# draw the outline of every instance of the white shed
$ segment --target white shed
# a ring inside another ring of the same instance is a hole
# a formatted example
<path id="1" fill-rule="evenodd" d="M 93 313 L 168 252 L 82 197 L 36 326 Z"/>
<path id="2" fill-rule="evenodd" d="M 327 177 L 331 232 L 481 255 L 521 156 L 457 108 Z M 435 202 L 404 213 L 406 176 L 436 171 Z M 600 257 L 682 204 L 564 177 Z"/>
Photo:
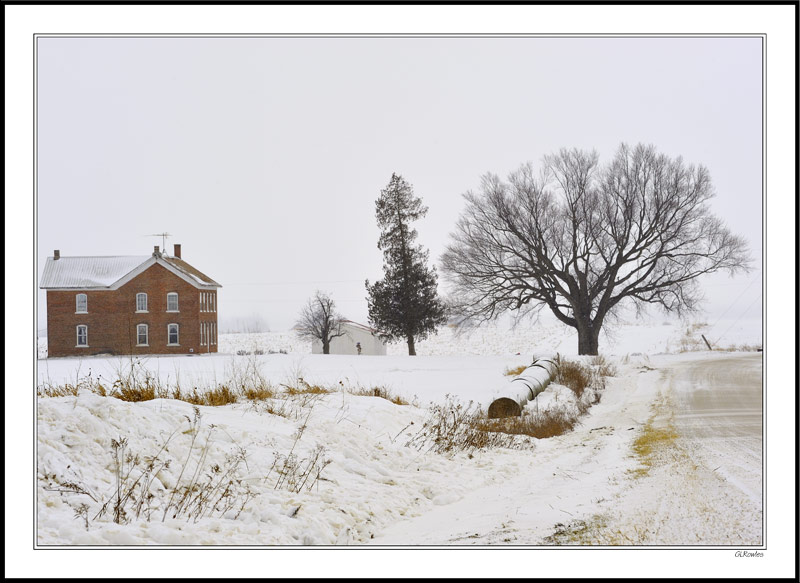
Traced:
<path id="1" fill-rule="evenodd" d="M 361 343 L 361 355 L 386 355 L 387 351 L 386 345 L 379 337 L 376 330 L 364 325 L 354 322 L 345 319 L 342 326 L 346 333 L 342 336 L 331 339 L 330 346 L 330 354 L 345 355 L 358 355 L 357 343 Z M 312 343 L 312 354 L 323 354 L 322 345 L 320 340 L 316 339 Z"/>

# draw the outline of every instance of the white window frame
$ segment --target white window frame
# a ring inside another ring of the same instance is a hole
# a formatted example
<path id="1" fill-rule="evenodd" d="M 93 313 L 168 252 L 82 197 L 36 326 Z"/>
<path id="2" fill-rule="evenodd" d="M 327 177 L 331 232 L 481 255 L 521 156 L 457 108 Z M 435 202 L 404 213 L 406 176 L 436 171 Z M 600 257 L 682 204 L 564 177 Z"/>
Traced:
<path id="1" fill-rule="evenodd" d="M 76 347 L 80 348 L 84 348 L 89 346 L 88 339 L 88 325 L 80 324 L 76 326 Z M 80 344 L 81 336 L 81 331 L 82 327 L 84 330 L 84 334 L 85 344 Z"/>
<path id="2" fill-rule="evenodd" d="M 136 346 L 149 346 L 149 325 L 145 323 L 141 323 L 136 325 L 136 332 L 137 342 Z M 140 328 L 144 327 L 145 343 L 141 343 L 140 334 Z"/>
<path id="3" fill-rule="evenodd" d="M 211 342 L 212 346 L 217 344 L 216 325 L 216 324 L 217 323 L 213 322 L 210 324 L 211 328 Z"/>
<path id="4" fill-rule="evenodd" d="M 88 313 L 88 298 L 87 294 L 83 293 L 77 293 L 76 296 L 76 309 L 75 314 L 84 314 Z M 80 309 L 80 301 L 81 297 L 83 300 L 83 310 Z"/>
<path id="5" fill-rule="evenodd" d="M 136 313 L 148 313 L 148 294 L 144 292 L 139 292 L 136 294 L 135 301 Z M 144 296 L 144 309 L 140 309 L 139 304 L 139 300 L 140 296 Z"/>
<path id="6" fill-rule="evenodd" d="M 167 312 L 174 313 L 179 313 L 178 292 L 168 292 L 167 295 Z M 174 309 L 170 309 L 170 297 L 174 295 L 176 308 Z"/>
<path id="7" fill-rule="evenodd" d="M 205 322 L 201 322 L 200 325 L 200 345 L 203 346 L 205 345 Z"/>
<path id="8" fill-rule="evenodd" d="M 180 346 L 179 327 L 179 323 L 169 323 L 167 326 L 167 346 Z M 178 342 L 170 342 L 171 330 L 171 326 L 175 326 L 176 334 Z"/>
<path id="9" fill-rule="evenodd" d="M 212 312 L 216 312 L 216 294 L 214 293 L 210 293 L 211 299 L 211 304 L 212 308 L 211 310 Z"/>

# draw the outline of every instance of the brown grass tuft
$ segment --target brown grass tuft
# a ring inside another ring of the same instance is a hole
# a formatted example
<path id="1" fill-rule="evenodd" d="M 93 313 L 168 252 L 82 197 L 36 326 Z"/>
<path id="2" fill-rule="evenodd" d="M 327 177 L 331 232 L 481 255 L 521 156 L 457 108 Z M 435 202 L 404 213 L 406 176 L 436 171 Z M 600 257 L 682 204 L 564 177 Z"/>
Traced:
<path id="1" fill-rule="evenodd" d="M 259 387 L 247 387 L 242 390 L 244 396 L 247 400 L 254 401 L 259 401 L 273 398 L 274 392 L 270 386 L 263 386 Z"/>
<path id="2" fill-rule="evenodd" d="M 386 386 L 377 386 L 375 387 L 363 387 L 347 388 L 345 392 L 358 396 L 371 396 L 385 399 L 397 405 L 408 405 L 409 403 L 399 396 L 395 395 Z"/>
<path id="3" fill-rule="evenodd" d="M 53 397 L 76 396 L 78 395 L 79 387 L 71 384 L 59 385 L 45 384 L 37 387 L 37 397 Z"/>
<path id="4" fill-rule="evenodd" d="M 113 385 L 110 395 L 121 400 L 129 402 L 138 402 L 152 400 L 158 398 L 168 398 L 167 391 L 157 390 L 160 388 L 149 382 L 132 384 L 122 380 L 118 380 Z"/>
<path id="5" fill-rule="evenodd" d="M 511 368 L 507 367 L 506 368 L 503 373 L 506 376 L 517 376 L 521 374 L 524 370 L 528 368 L 528 365 L 521 365 L 516 367 Z"/>
<path id="6" fill-rule="evenodd" d="M 529 447 L 531 443 L 517 437 L 525 434 L 490 430 L 485 412 L 471 401 L 464 405 L 448 395 L 444 404 L 431 404 L 428 418 L 420 429 L 409 440 L 405 445 L 421 451 L 433 451 L 439 453 L 446 453 L 499 447 L 518 448 Z"/>
<path id="7" fill-rule="evenodd" d="M 577 419 L 563 411 L 549 411 L 538 414 L 523 414 L 522 416 L 499 419 L 490 419 L 479 421 L 478 428 L 484 431 L 517 435 L 524 435 L 541 439 L 562 435 L 573 429 L 577 423 Z"/>
<path id="8" fill-rule="evenodd" d="M 312 385 L 302 380 L 297 386 L 285 386 L 285 393 L 288 395 L 326 394 L 333 392 L 329 389 L 318 385 Z"/>
<path id="9" fill-rule="evenodd" d="M 591 369 L 577 362 L 567 360 L 557 355 L 556 360 L 558 369 L 554 381 L 558 384 L 566 386 L 572 390 L 579 399 L 585 390 L 592 383 L 592 373 Z"/>
<path id="10" fill-rule="evenodd" d="M 221 406 L 237 402 L 238 398 L 236 394 L 226 385 L 221 385 L 215 389 L 206 391 L 202 396 L 204 405 L 211 406 Z"/>

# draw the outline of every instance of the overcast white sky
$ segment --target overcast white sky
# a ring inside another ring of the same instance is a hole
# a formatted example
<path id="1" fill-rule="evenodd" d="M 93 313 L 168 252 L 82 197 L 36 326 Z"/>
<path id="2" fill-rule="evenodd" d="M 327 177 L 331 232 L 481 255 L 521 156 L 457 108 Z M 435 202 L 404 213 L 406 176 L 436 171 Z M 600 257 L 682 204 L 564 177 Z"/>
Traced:
<path id="1" fill-rule="evenodd" d="M 303 303 L 318 289 L 329 292 L 346 318 L 367 322 L 364 280 L 381 278 L 382 255 L 378 248 L 373 203 L 394 172 L 402 174 L 431 210 L 415 227 L 435 266 L 463 205 L 462 192 L 478 187 L 480 176 L 489 170 L 503 176 L 520 165 L 563 147 L 595 148 L 606 162 L 621 141 L 652 143 L 664 153 L 708 166 L 717 190 L 714 211 L 751 242 L 756 272 L 736 278 L 714 277 L 706 280 L 708 321 L 725 316 L 760 318 L 762 223 L 762 38 L 38 38 L 38 271 L 55 248 L 63 255 L 148 255 L 161 239 L 150 234 L 169 231 L 168 248 L 182 243 L 183 258 L 222 284 L 219 301 L 221 326 L 256 315 L 272 330 L 289 329 Z M 45 327 L 45 293 L 39 292 L 39 328 Z"/>

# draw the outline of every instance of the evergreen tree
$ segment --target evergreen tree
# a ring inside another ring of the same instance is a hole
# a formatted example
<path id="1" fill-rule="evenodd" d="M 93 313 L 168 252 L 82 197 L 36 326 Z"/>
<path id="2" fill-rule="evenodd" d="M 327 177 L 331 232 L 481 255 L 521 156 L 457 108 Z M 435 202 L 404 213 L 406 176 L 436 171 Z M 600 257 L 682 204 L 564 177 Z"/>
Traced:
<path id="1" fill-rule="evenodd" d="M 415 355 L 415 339 L 424 339 L 440 325 L 446 321 L 446 311 L 444 303 L 437 295 L 437 279 L 435 268 L 427 268 L 428 252 L 414 242 L 418 233 L 409 224 L 424 216 L 428 209 L 422 205 L 421 199 L 414 196 L 412 187 L 399 175 L 393 174 L 391 180 L 376 202 L 376 219 L 381 232 L 377 247 L 384 252 L 384 278 L 372 284 L 366 281 L 369 321 L 371 325 L 379 330 L 382 338 L 386 340 L 406 340 L 410 355 Z"/>

